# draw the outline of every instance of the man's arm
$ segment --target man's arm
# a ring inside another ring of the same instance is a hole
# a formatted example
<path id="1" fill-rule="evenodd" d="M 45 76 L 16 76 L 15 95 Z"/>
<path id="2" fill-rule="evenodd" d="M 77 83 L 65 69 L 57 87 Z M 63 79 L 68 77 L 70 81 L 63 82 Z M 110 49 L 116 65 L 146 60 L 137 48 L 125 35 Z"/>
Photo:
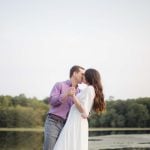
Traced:
<path id="1" fill-rule="evenodd" d="M 61 89 L 62 85 L 61 84 L 63 83 L 56 83 L 53 88 L 50 95 L 49 101 L 52 106 L 58 106 L 65 102 L 66 102 L 67 98 L 67 97 L 72 95 L 72 89 L 71 87 L 68 91 L 64 92 L 66 93 L 62 92 L 62 87 Z"/>

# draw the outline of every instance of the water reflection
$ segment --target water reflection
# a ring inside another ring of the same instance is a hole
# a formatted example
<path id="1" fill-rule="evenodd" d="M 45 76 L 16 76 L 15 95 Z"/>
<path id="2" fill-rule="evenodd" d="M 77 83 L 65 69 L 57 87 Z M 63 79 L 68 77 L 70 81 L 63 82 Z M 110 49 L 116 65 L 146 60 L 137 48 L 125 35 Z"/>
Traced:
<path id="1" fill-rule="evenodd" d="M 43 142 L 43 132 L 27 132 L 7 131 L 0 131 L 0 150 L 42 150 Z M 126 137 L 125 133 L 132 134 L 134 133 L 135 137 L 136 136 L 135 132 L 131 131 L 126 131 L 128 132 L 120 131 L 103 131 L 105 132 L 99 131 L 101 132 L 94 131 L 90 131 L 89 134 L 90 134 L 89 141 L 89 145 L 91 145 L 89 148 L 89 150 L 109 150 L 113 149 L 118 150 L 150 150 L 150 148 L 147 148 L 145 145 L 145 148 L 139 148 L 137 145 L 137 148 L 130 147 L 126 148 L 122 148 L 125 147 L 127 147 L 125 142 L 125 138 L 123 136 L 122 138 L 123 132 Z M 150 145 L 150 140 L 148 141 L 147 141 L 143 140 L 145 141 L 140 141 L 140 144 L 146 145 Z M 117 144 L 122 144 L 124 145 L 120 148 L 117 147 Z M 112 141 L 109 139 L 117 139 L 117 142 Z M 139 134 L 139 130 L 138 133 L 137 131 L 138 135 L 142 136 L 144 134 Z M 112 143 L 112 146 L 116 146 L 115 147 L 111 147 L 111 145 Z M 106 134 L 109 137 L 105 137 Z M 117 136 L 121 133 L 118 138 Z M 142 133 L 144 133 L 147 131 L 143 132 L 142 130 Z M 121 139 L 123 139 L 122 143 L 121 140 Z M 116 134 L 118 135 L 114 135 L 112 134 Z M 103 148 L 107 146 L 107 148 Z M 111 137 L 112 135 L 114 137 Z M 129 136 L 128 139 L 130 138 Z M 133 138 L 135 139 L 134 136 Z M 148 136 L 149 138 L 149 135 Z M 142 143 L 143 142 L 145 143 Z"/>
<path id="2" fill-rule="evenodd" d="M 115 148 L 115 150 L 150 150 L 150 148 L 136 148 L 131 147 L 127 148 Z M 107 150 L 105 149 L 98 149 L 101 150 Z M 111 149 L 106 149 L 109 150 L 113 150 Z"/>
<path id="3" fill-rule="evenodd" d="M 89 149 L 92 150 L 125 150 L 150 150 L 150 134 L 133 134 L 119 134 L 120 132 L 114 134 L 108 135 L 100 135 L 99 137 L 98 133 L 94 132 L 96 133 L 91 132 L 92 136 L 89 137 Z M 113 131 L 112 133 L 114 133 Z"/>
<path id="4" fill-rule="evenodd" d="M 93 136 L 107 135 L 118 134 L 150 134 L 150 130 L 143 130 L 145 131 L 139 130 L 134 130 L 136 131 L 133 130 L 131 131 L 89 131 L 89 135 L 90 137 Z"/>
<path id="5" fill-rule="evenodd" d="M 0 149 L 3 150 L 42 150 L 42 146 L 43 138 L 42 133 L 38 132 L 0 132 Z"/>

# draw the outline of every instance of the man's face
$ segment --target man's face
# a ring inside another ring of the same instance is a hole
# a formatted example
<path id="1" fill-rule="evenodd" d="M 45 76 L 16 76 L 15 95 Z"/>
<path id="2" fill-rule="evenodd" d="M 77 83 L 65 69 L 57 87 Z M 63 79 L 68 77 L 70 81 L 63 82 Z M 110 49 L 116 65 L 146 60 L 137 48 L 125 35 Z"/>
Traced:
<path id="1" fill-rule="evenodd" d="M 85 78 L 85 74 L 83 77 L 83 81 L 82 81 L 85 85 L 87 82 Z"/>
<path id="2" fill-rule="evenodd" d="M 79 69 L 79 72 L 76 73 L 76 79 L 78 83 L 82 83 L 83 79 L 83 78 L 85 71 L 84 69 Z"/>

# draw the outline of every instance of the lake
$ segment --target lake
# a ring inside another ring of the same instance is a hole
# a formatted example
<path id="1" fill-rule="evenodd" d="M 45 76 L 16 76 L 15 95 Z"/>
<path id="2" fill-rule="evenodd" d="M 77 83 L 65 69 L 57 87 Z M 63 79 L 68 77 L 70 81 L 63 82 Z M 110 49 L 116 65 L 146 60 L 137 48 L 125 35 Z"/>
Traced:
<path id="1" fill-rule="evenodd" d="M 89 134 L 90 135 L 89 140 L 89 150 L 108 150 L 112 149 L 119 150 L 150 150 L 150 136 L 149 132 L 148 134 L 143 131 L 143 132 L 139 134 L 139 132 L 132 133 L 130 132 L 127 133 L 123 132 L 110 131 L 104 132 L 90 131 Z M 34 131 L 0 131 L 0 150 L 42 150 L 43 138 L 43 133 L 42 131 L 38 132 Z"/>

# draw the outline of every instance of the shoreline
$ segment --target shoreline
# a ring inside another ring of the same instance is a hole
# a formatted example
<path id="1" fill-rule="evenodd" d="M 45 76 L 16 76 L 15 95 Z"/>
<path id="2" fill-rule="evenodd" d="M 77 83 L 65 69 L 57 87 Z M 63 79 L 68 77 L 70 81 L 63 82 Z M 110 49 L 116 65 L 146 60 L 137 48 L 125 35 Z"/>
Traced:
<path id="1" fill-rule="evenodd" d="M 146 131 L 144 130 L 149 131 L 150 131 L 150 128 L 89 128 L 89 131 Z M 31 131 L 40 132 L 44 131 L 44 127 L 40 127 L 30 128 L 25 128 L 21 127 L 23 128 L 0 128 L 0 131 Z"/>

